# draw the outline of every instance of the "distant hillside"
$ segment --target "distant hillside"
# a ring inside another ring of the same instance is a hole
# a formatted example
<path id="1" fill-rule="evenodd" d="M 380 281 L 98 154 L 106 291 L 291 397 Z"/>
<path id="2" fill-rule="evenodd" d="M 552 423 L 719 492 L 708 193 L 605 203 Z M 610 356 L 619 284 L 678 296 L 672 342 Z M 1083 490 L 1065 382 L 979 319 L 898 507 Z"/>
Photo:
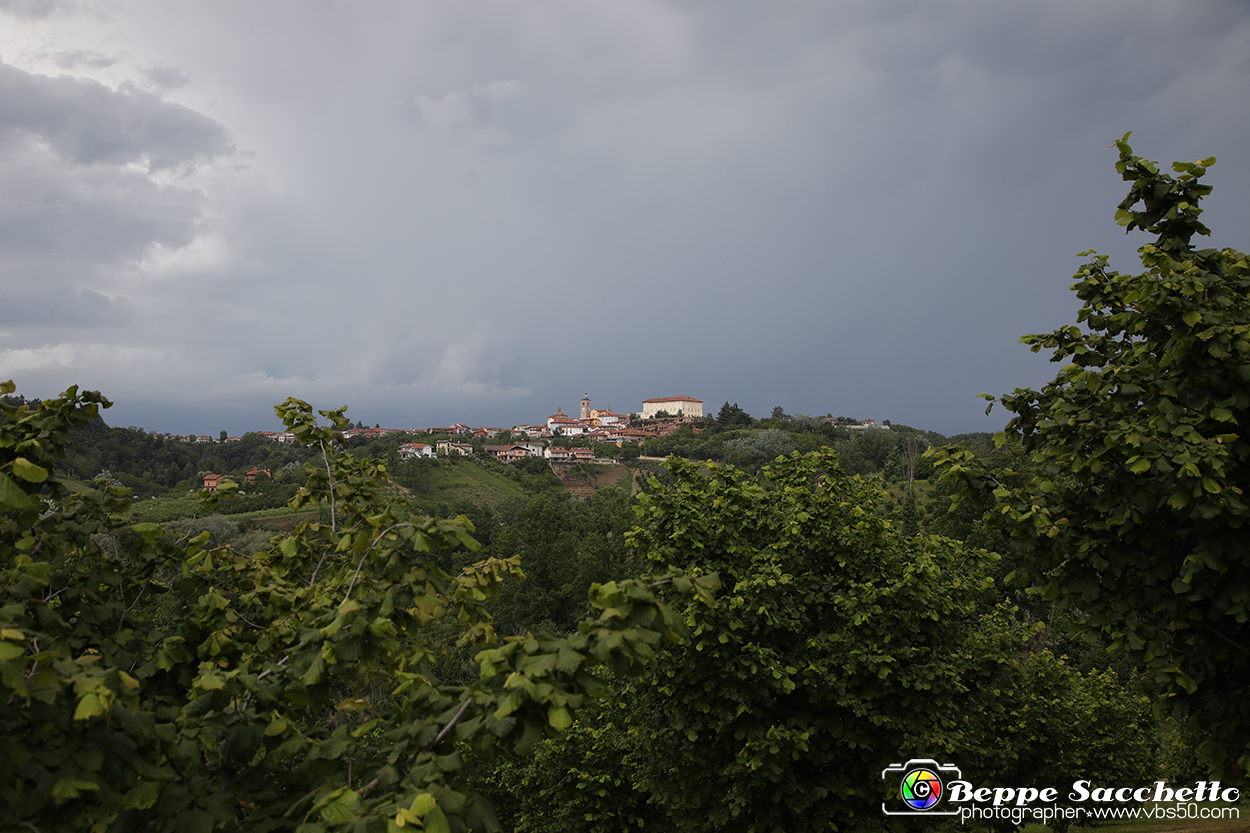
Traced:
<path id="1" fill-rule="evenodd" d="M 302 463 L 311 456 L 311 451 L 295 445 L 271 442 L 255 434 L 249 434 L 236 441 L 225 443 L 192 443 L 150 434 L 141 429 L 111 427 L 98 419 L 70 432 L 74 445 L 65 463 L 68 475 L 87 483 L 106 471 L 112 478 L 133 490 L 138 497 L 186 491 L 201 486 L 200 472 L 210 472 L 232 475 L 241 480 L 243 473 L 253 467 L 268 469 L 276 474 L 286 468 L 299 469 L 302 481 Z"/>
<path id="2" fill-rule="evenodd" d="M 604 488 L 619 487 L 630 493 L 632 483 L 630 471 L 622 465 L 585 464 L 553 465 L 540 458 L 530 458 L 507 464 L 483 458 L 464 459 L 455 457 L 448 459 L 411 461 L 399 464 L 393 471 L 395 481 L 409 492 L 415 502 L 461 499 L 494 505 L 509 498 L 530 496 L 547 493 L 558 497 L 569 494 L 582 498 Z"/>

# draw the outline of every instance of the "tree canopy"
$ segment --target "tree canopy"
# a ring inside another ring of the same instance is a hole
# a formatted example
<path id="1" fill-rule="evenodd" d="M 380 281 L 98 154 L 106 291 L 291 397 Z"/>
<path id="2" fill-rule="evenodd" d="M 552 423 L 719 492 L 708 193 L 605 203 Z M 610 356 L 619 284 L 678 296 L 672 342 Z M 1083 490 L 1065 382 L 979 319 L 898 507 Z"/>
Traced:
<path id="1" fill-rule="evenodd" d="M 1132 186 L 1115 214 L 1119 225 L 1157 235 L 1138 250 L 1144 271 L 1126 275 L 1109 269 L 1107 257 L 1090 251 L 1072 286 L 1083 303 L 1075 325 L 1021 339 L 1034 351 L 1049 350 L 1062 369 L 1042 390 L 1019 389 L 1001 399 L 1013 416 L 996 441 L 1019 449 L 1036 474 L 1014 482 L 982 465 L 967 448 L 947 450 L 937 456 L 965 497 L 980 501 L 1020 550 L 1021 577 L 1039 588 L 1046 598 L 1080 611 L 1085 625 L 1143 664 L 1159 703 L 1204 739 L 1203 752 L 1218 767 L 1238 758 L 1244 773 L 1250 746 L 1250 555 L 1245 488 L 1250 485 L 1250 274 L 1245 253 L 1229 249 L 1196 249 L 1192 237 L 1210 233 L 1199 220 L 1201 199 L 1212 189 L 1200 181 L 1215 159 L 1173 164 L 1174 178 L 1132 151 L 1126 136 L 1118 142 L 1117 172 Z"/>
<path id="2" fill-rule="evenodd" d="M 756 477 L 731 466 L 670 459 L 668 485 L 657 481 L 640 501 L 632 545 L 656 564 L 674 563 L 690 576 L 714 570 L 723 584 L 715 608 L 683 607 L 689 639 L 664 651 L 657 666 L 630 681 L 618 697 L 580 717 L 569 731 L 542 744 L 534 762 L 502 767 L 497 781 L 513 793 L 509 819 L 518 832 L 601 833 L 630 829 L 729 831 L 879 831 L 900 825 L 880 811 L 889 790 L 879 777 L 885 767 L 918 754 L 958 756 L 975 782 L 1045 786 L 1056 777 L 1073 775 L 1132 784 L 1149 774 L 1153 762 L 1148 703 L 1108 673 L 1081 674 L 1050 653 L 1027 646 L 1038 631 L 997 595 L 985 569 L 995 557 L 937 536 L 907 535 L 875 511 L 883 497 L 876 483 L 843 473 L 833 451 L 777 458 Z"/>
<path id="3" fill-rule="evenodd" d="M 720 409 L 716 418 L 717 424 L 725 428 L 742 427 L 750 427 L 753 423 L 752 417 L 735 402 L 732 406 L 727 400 Z"/>

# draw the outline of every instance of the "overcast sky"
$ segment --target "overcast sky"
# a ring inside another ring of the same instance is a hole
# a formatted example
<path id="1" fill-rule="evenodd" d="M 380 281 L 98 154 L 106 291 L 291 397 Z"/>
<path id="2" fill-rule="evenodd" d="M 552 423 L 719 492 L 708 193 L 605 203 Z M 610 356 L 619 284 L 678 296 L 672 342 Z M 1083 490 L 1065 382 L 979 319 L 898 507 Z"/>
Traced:
<path id="1" fill-rule="evenodd" d="M 1127 187 L 1115 174 L 1112 142 L 1131 129 L 1136 152 L 1164 163 L 1216 155 L 1206 209 L 1212 244 L 1250 249 L 1250 4 L 1243 0 L 674 1 L 650 0 L 290 1 L 0 0 L 0 374 L 28 396 L 49 396 L 75 383 L 115 400 L 105 421 L 157 431 L 209 433 L 276 429 L 272 405 L 291 395 L 387 427 L 535 422 L 589 394 L 595 405 L 628 413 L 646 398 L 689 394 L 714 411 L 727 399 L 762 417 L 778 404 L 787 411 L 891 420 L 948 434 L 1001 428 L 1003 412 L 986 417 L 977 394 L 1043 384 L 1057 369 L 1018 343 L 1019 336 L 1073 323 L 1078 304 L 1069 287 L 1086 248 L 1108 253 L 1119 271 L 1140 271 L 1134 250 L 1149 238 L 1124 235 L 1112 216 Z"/>

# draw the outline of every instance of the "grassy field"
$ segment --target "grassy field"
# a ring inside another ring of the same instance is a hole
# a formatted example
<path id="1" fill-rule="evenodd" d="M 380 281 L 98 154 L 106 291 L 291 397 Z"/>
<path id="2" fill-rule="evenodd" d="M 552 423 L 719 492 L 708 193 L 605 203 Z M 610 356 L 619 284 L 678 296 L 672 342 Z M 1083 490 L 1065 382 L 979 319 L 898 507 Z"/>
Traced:
<path id="1" fill-rule="evenodd" d="M 461 498 L 493 505 L 506 498 L 523 496 L 527 493 L 517 482 L 494 472 L 471 460 L 466 460 L 438 466 L 429 472 L 428 491 L 416 490 L 413 495 L 418 498 Z"/>
<path id="2" fill-rule="evenodd" d="M 627 489 L 632 492 L 637 490 L 633 487 L 632 471 L 621 464 L 588 464 L 583 467 L 588 477 L 596 488 L 618 488 Z"/>
<path id="3" fill-rule="evenodd" d="M 189 517 L 194 514 L 198 505 L 198 498 L 196 494 L 190 493 L 184 495 L 168 496 L 136 501 L 133 505 L 131 517 L 134 522 L 150 522 L 163 523 L 173 519 Z"/>

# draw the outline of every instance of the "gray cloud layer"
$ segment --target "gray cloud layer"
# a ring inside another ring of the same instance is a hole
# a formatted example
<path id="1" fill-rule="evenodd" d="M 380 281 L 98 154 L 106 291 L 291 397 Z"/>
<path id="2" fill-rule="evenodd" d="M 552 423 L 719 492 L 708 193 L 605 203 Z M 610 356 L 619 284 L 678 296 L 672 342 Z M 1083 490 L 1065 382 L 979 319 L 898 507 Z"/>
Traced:
<path id="1" fill-rule="evenodd" d="M 1140 152 L 1162 161 L 1218 155 L 1208 215 L 1217 243 L 1246 248 L 1250 82 L 1250 14 L 1242 2 L 865 3 L 536 2 L 531 3 L 147 6 L 110 2 L 88 16 L 69 7 L 0 3 L 17 33 L 0 45 L 0 359 L 0 373 L 33 394 L 80 381 L 120 400 L 112 421 L 199 432 L 271 426 L 270 405 L 292 394 L 394 426 L 460 421 L 500 425 L 537 419 L 591 391 L 596 403 L 627 411 L 648 397 L 681 393 L 748 408 L 882 417 L 948 432 L 995 429 L 974 394 L 1039 384 L 1054 371 L 1015 340 L 1072 321 L 1076 305 L 1067 288 L 1081 249 L 1107 250 L 1126 271 L 1139 240 L 1123 238 L 1110 217 L 1123 192 L 1108 144 L 1129 129 Z"/>

